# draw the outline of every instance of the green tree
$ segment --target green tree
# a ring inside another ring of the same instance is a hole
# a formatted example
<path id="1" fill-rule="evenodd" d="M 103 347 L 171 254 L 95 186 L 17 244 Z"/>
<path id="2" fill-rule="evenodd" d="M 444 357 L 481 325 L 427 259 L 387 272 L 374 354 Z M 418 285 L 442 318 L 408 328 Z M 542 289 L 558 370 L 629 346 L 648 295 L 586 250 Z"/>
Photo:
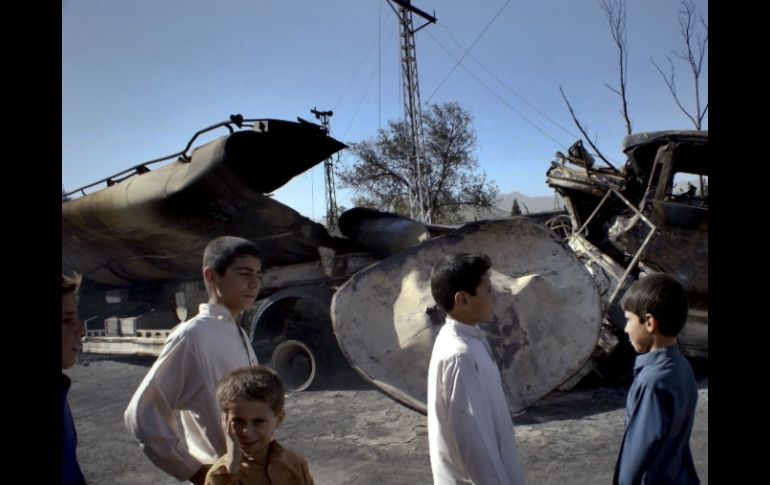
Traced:
<path id="1" fill-rule="evenodd" d="M 517 199 L 514 199 L 513 202 L 511 212 L 511 216 L 517 216 L 522 214 L 521 210 L 518 203 Z"/>
<path id="2" fill-rule="evenodd" d="M 477 211 L 491 207 L 498 196 L 499 191 L 483 172 L 478 173 L 478 163 L 472 154 L 476 141 L 471 115 L 456 103 L 429 104 L 423 112 L 424 137 L 422 150 L 423 198 L 423 208 L 432 221 L 444 223 L 459 221 L 461 210 L 469 208 Z M 408 157 L 410 144 L 407 125 L 403 120 L 390 120 L 387 129 L 380 129 L 374 139 L 351 144 L 351 148 L 357 159 L 351 166 L 342 168 L 338 173 L 341 187 L 353 189 L 368 206 L 409 216 L 410 200 L 411 185 L 416 178 L 416 169 Z"/>

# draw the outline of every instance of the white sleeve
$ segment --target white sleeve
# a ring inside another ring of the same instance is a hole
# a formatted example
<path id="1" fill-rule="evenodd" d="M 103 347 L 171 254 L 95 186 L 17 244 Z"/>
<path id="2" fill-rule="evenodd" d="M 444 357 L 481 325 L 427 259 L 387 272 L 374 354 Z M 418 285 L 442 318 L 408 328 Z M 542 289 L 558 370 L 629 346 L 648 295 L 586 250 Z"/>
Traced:
<path id="1" fill-rule="evenodd" d="M 177 423 L 177 410 L 182 409 L 199 388 L 199 379 L 191 378 L 199 375 L 197 361 L 193 352 L 196 347 L 190 339 L 183 336 L 167 341 L 160 355 L 135 392 L 124 414 L 125 425 L 131 435 L 138 440 L 143 451 L 155 465 L 180 480 L 187 480 L 203 465 L 188 452 L 185 441 Z"/>
<path id="2" fill-rule="evenodd" d="M 508 485 L 507 473 L 501 459 L 494 426 L 490 398 L 480 383 L 481 378 L 472 356 L 466 354 L 457 356 L 446 362 L 442 374 L 442 392 L 446 400 L 448 413 L 447 434 L 456 447 L 461 467 L 475 485 Z"/>

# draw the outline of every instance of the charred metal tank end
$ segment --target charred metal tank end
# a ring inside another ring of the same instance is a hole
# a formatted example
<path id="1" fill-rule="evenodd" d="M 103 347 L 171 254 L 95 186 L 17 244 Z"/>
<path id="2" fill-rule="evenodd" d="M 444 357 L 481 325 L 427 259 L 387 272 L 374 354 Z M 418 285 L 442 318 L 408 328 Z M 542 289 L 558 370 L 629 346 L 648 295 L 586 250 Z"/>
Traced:
<path id="1" fill-rule="evenodd" d="M 433 266 L 443 255 L 460 252 L 483 252 L 490 256 L 492 263 L 491 281 L 497 300 L 492 321 L 480 327 L 486 336 L 500 370 L 511 414 L 516 413 L 558 387 L 582 368 L 591 356 L 599 339 L 602 309 L 599 292 L 588 272 L 575 255 L 553 232 L 529 218 L 520 217 L 515 219 L 470 223 L 451 233 L 433 239 L 389 257 L 353 275 L 335 294 L 331 311 L 335 335 L 345 356 L 357 372 L 391 398 L 412 409 L 425 413 L 427 371 L 433 343 L 441 327 L 435 324 L 439 318 L 430 291 L 429 277 Z"/>
<path id="2" fill-rule="evenodd" d="M 339 218 L 339 227 L 342 234 L 382 256 L 388 256 L 418 245 L 431 237 L 430 233 L 425 225 L 412 219 L 392 213 L 379 211 L 375 209 L 356 207 L 345 211 Z"/>
<path id="3" fill-rule="evenodd" d="M 314 380 L 316 372 L 316 362 L 313 353 L 308 346 L 297 340 L 285 340 L 278 345 L 273 352 L 269 364 L 280 376 L 287 391 L 301 391 L 307 389 Z"/>
<path id="4" fill-rule="evenodd" d="M 340 366 L 347 365 L 334 338 L 329 308 L 334 289 L 330 286 L 316 286 L 286 288 L 271 295 L 261 302 L 253 317 L 250 332 L 250 340 L 259 361 L 269 365 L 281 375 L 288 390 L 300 391 L 320 383 Z"/>

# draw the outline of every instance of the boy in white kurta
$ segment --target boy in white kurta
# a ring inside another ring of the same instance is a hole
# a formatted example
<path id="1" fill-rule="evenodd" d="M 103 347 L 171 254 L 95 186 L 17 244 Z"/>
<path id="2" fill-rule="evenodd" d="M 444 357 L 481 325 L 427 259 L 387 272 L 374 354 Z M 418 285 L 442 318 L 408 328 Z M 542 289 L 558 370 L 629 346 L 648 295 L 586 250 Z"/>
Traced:
<path id="1" fill-rule="evenodd" d="M 445 257 L 434 267 L 431 277 L 431 290 L 435 301 L 447 314 L 447 319 L 434 344 L 428 374 L 428 428 L 431 466 L 434 484 L 521 485 L 525 483 L 515 443 L 512 421 L 503 391 L 499 370 L 492 358 L 488 344 L 477 324 L 487 321 L 492 317 L 495 300 L 489 277 L 490 260 L 487 256 L 462 253 Z"/>
<path id="2" fill-rule="evenodd" d="M 225 436 L 221 426 L 221 413 L 216 397 L 216 387 L 221 378 L 232 370 L 257 364 L 257 359 L 244 331 L 237 323 L 239 315 L 254 303 L 261 287 L 261 260 L 257 247 L 250 241 L 237 237 L 225 236 L 213 240 L 205 248 L 203 260 L 203 276 L 209 296 L 209 303 L 200 305 L 200 313 L 192 319 L 178 325 L 169 336 L 159 356 L 135 392 L 124 414 L 126 428 L 139 442 L 144 452 L 155 465 L 180 480 L 188 480 L 196 485 L 202 485 L 208 470 L 217 458 L 226 452 Z M 177 412 L 180 416 L 183 429 L 177 426 Z"/>

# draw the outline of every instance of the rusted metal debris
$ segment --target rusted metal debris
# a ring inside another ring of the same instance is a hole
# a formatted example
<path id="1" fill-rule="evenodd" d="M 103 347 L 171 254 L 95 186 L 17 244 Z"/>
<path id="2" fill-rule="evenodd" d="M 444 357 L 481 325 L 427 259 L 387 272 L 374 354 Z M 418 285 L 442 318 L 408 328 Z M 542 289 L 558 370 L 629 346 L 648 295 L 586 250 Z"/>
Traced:
<path id="1" fill-rule="evenodd" d="M 688 321 L 680 340 L 683 351 L 691 356 L 708 357 L 708 178 L 709 172 L 708 131 L 660 131 L 630 135 L 624 138 L 622 146 L 628 160 L 621 170 L 594 167 L 586 150 L 571 150 L 568 156 L 559 153 L 547 173 L 547 183 L 563 197 L 572 225 L 572 235 L 568 236 L 570 246 L 594 268 L 593 274 L 604 295 L 606 318 L 621 332 L 624 321 L 617 305 L 625 287 L 643 273 L 665 271 L 677 278 L 686 288 L 690 305 Z"/>

